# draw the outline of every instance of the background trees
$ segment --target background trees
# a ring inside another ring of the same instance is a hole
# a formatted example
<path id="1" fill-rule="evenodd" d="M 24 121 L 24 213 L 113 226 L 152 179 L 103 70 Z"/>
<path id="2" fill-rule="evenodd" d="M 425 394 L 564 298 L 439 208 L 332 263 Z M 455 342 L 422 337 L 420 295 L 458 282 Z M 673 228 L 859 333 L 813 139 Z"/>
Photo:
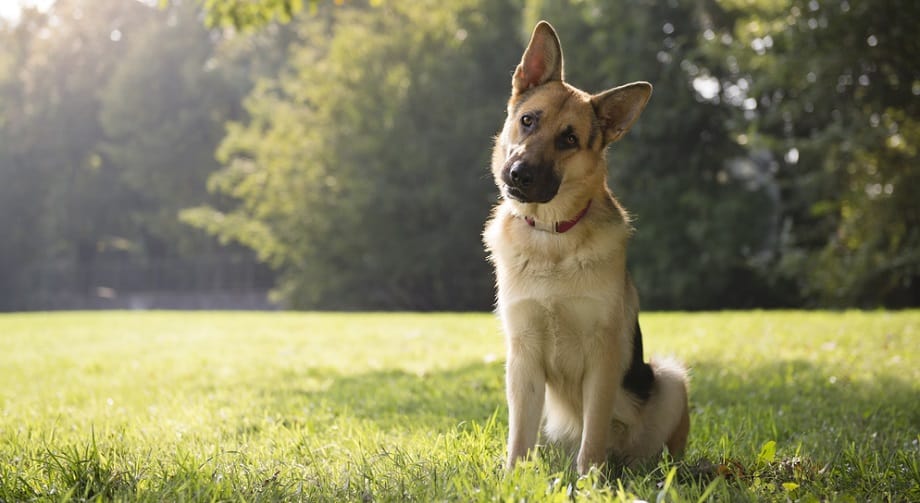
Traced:
<path id="1" fill-rule="evenodd" d="M 434 309 L 487 308 L 491 298 L 490 278 L 478 237 L 494 191 L 487 173 L 491 134 L 502 119 L 502 104 L 508 83 L 507 62 L 516 60 L 520 46 L 512 7 L 507 2 L 391 3 L 385 8 L 351 6 L 332 9 L 301 21 L 307 42 L 295 49 L 283 75 L 259 88 L 247 101 L 248 123 L 232 125 L 218 153 L 227 166 L 211 180 L 217 191 L 239 198 L 241 204 L 226 214 L 202 208 L 185 213 L 186 220 L 225 237 L 243 241 L 281 269 L 281 287 L 286 298 L 299 306 Z"/>
<path id="2" fill-rule="evenodd" d="M 491 138 L 502 120 L 511 72 L 536 19 L 550 19 L 563 37 L 568 77 L 578 86 L 596 91 L 639 78 L 653 82 L 656 92 L 640 123 L 610 154 L 612 189 L 638 219 L 629 262 L 647 307 L 692 309 L 737 307 L 917 305 L 920 268 L 920 203 L 917 199 L 920 73 L 911 23 L 920 18 L 915 2 L 900 0 L 671 1 L 624 0 L 407 2 L 302 2 L 289 0 L 173 2 L 164 10 L 133 1 L 58 0 L 49 12 L 26 11 L 18 22 L 0 23 L 0 222 L 7 238 L 0 241 L 0 306 L 15 307 L 41 287 L 31 271 L 53 264 L 73 264 L 75 289 L 93 288 L 93 277 L 80 278 L 81 265 L 126 258 L 222 256 L 248 249 L 278 272 L 277 295 L 290 306 L 304 308 L 489 309 L 491 280 L 478 235 L 496 193 L 487 171 Z"/>
<path id="3" fill-rule="evenodd" d="M 30 289 L 26 268 L 41 261 L 67 260 L 79 264 L 89 263 L 108 237 L 119 234 L 124 224 L 123 213 L 112 209 L 126 206 L 125 194 L 115 188 L 114 166 L 97 149 L 103 133 L 97 117 L 100 105 L 97 92 L 125 48 L 117 34 L 131 31 L 141 13 L 148 10 L 134 3 L 108 1 L 97 4 L 98 15 L 85 18 L 82 2 L 62 0 L 55 5 L 55 15 L 26 11 L 18 24 L 5 27 L 0 35 L 0 49 L 6 62 L 2 67 L 3 96 L 0 100 L 0 126 L 3 140 L 0 144 L 2 205 L 3 230 L 12 238 L 2 240 L 3 255 L 10 257 L 0 265 L 2 281 L 11 286 L 0 293 L 6 302 L 15 305 Z M 79 275 L 72 280 L 78 284 L 84 281 Z"/>
<path id="4" fill-rule="evenodd" d="M 178 223 L 178 209 L 205 201 L 216 202 L 205 190 L 206 178 L 218 165 L 212 155 L 227 120 L 239 114 L 239 103 L 251 84 L 224 76 L 216 53 L 220 40 L 202 24 L 198 9 L 180 5 L 164 11 L 130 0 L 58 0 L 47 13 L 28 9 L 17 23 L 0 24 L 0 129 L 0 221 L 7 237 L 0 242 L 0 290 L 0 308 L 48 307 L 48 298 L 66 290 L 82 295 L 116 284 L 99 279 L 98 266 L 126 260 L 141 262 L 172 257 L 220 256 L 230 251 L 217 249 L 216 240 Z M 145 274 L 149 289 L 170 287 L 156 284 Z"/>
<path id="5" fill-rule="evenodd" d="M 791 280 L 807 305 L 915 305 L 920 297 L 918 245 L 920 241 L 920 163 L 917 155 L 920 84 L 920 63 L 910 55 L 920 50 L 920 41 L 911 34 L 920 10 L 918 3 L 892 0 L 823 2 L 796 0 L 749 13 L 732 4 L 737 21 L 721 32 L 732 40 L 712 53 L 738 61 L 729 78 L 750 83 L 748 93 L 754 105 L 744 119 L 752 149 L 767 149 L 777 162 L 776 177 L 781 190 L 779 205 L 783 221 L 774 256 L 776 275 Z"/>

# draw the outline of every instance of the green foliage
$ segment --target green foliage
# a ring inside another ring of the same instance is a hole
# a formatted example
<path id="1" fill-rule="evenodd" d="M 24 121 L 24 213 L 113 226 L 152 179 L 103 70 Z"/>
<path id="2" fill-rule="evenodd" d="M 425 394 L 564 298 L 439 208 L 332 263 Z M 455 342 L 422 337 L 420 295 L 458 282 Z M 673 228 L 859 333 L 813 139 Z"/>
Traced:
<path id="1" fill-rule="evenodd" d="M 112 33 L 129 32 L 142 21 L 145 8 L 138 4 L 114 1 L 98 2 L 93 7 L 96 16 L 79 23 L 73 21 L 83 15 L 84 2 L 77 0 L 61 0 L 54 5 L 55 16 L 28 10 L 18 25 L 0 28 L 2 53 L 13 62 L 0 78 L 3 83 L 3 96 L 0 100 L 0 127 L 1 199 L 0 225 L 10 234 L 0 247 L 8 251 L 0 254 L 0 282 L 9 282 L 12 289 L 0 291 L 0 306 L 14 305 L 27 290 L 30 280 L 22 275 L 27 267 L 41 260 L 64 259 L 79 262 L 91 260 L 104 237 L 121 234 L 126 224 L 125 212 L 111 211 L 115 207 L 128 207 L 130 198 L 121 190 L 113 167 L 98 149 L 103 133 L 97 117 L 100 106 L 97 92 L 123 54 L 124 45 L 113 41 Z"/>
<path id="2" fill-rule="evenodd" d="M 134 196 L 135 213 L 132 219 L 134 225 L 141 228 L 142 237 L 149 252 L 154 255 L 201 252 L 210 244 L 198 233 L 193 233 L 176 219 L 180 209 L 209 199 L 204 182 L 219 166 L 214 158 L 212 149 L 218 144 L 224 131 L 224 122 L 232 118 L 241 98 L 225 75 L 226 62 L 217 60 L 211 34 L 200 24 L 195 10 L 183 6 L 172 11 L 172 22 L 151 22 L 134 30 L 124 58 L 108 78 L 102 90 L 99 117 L 105 139 L 99 147 L 107 161 L 113 165 L 124 190 Z"/>
<path id="3" fill-rule="evenodd" d="M 0 501 L 60 499 L 154 501 L 408 501 L 764 501 L 917 500 L 920 475 L 917 395 L 920 391 L 920 311 L 655 314 L 642 316 L 649 353 L 676 353 L 693 367 L 690 449 L 682 461 L 665 459 L 636 470 L 576 476 L 562 452 L 543 448 L 538 458 L 507 474 L 501 469 L 507 417 L 503 389 L 503 348 L 496 319 L 487 314 L 461 315 L 273 313 L 71 313 L 0 316 Z"/>
<path id="4" fill-rule="evenodd" d="M 197 0 L 204 8 L 206 24 L 210 26 L 224 26 L 247 32 L 264 27 L 273 23 L 290 23 L 304 8 L 305 4 L 309 5 L 310 14 L 315 14 L 323 0 L 255 0 Z M 169 0 L 160 0 L 159 4 L 164 7 L 174 3 Z M 367 0 L 370 5 L 382 5 L 382 0 Z M 334 0 L 335 5 L 344 5 L 347 0 Z"/>
<path id="5" fill-rule="evenodd" d="M 219 166 L 212 157 L 226 121 L 241 113 L 239 103 L 252 82 L 233 75 L 234 55 L 217 55 L 217 38 L 202 26 L 198 11 L 183 5 L 162 12 L 137 2 L 57 0 L 46 13 L 28 9 L 16 25 L 0 24 L 0 221 L 6 236 L 0 243 L 0 309 L 26 309 L 40 282 L 36 269 L 67 268 L 83 271 L 91 264 L 128 257 L 143 259 L 217 253 L 214 240 L 178 222 L 179 209 L 208 201 L 219 203 L 205 188 L 206 177 Z M 78 293 L 93 287 L 85 274 L 74 274 L 70 282 Z"/>
<path id="6" fill-rule="evenodd" d="M 857 2 L 792 0 L 765 4 L 763 10 L 751 10 L 747 3 L 722 2 L 737 18 L 707 44 L 711 54 L 737 62 L 722 86 L 744 84 L 752 102 L 743 119 L 755 147 L 769 149 L 778 161 L 777 179 L 782 189 L 783 233 L 778 241 L 776 259 L 768 264 L 798 283 L 802 293 L 821 305 L 915 305 L 920 291 L 920 215 L 915 194 L 920 184 L 920 164 L 916 147 L 920 142 L 918 95 L 920 91 L 920 69 L 912 57 L 920 48 L 912 32 L 920 11 L 916 2 L 891 0 Z"/>
<path id="7" fill-rule="evenodd" d="M 262 26 L 273 20 L 288 22 L 303 9 L 303 0 L 202 0 L 207 15 L 206 20 L 210 25 L 228 25 L 244 29 Z M 319 0 L 311 0 L 309 5 L 314 6 Z"/>
<path id="8" fill-rule="evenodd" d="M 491 297 L 488 275 L 478 236 L 494 189 L 486 175 L 492 130 L 501 122 L 501 105 L 507 91 L 506 63 L 517 57 L 518 45 L 507 38 L 513 11 L 504 3 L 469 2 L 445 5 L 392 2 L 386 8 L 338 7 L 302 21 L 308 43 L 293 52 L 290 67 L 279 79 L 259 87 L 246 102 L 250 118 L 247 124 L 233 124 L 217 155 L 228 166 L 211 180 L 212 189 L 241 200 L 235 211 L 223 213 L 201 208 L 186 214 L 186 220 L 251 246 L 283 271 L 281 290 L 291 306 L 444 309 L 485 308 Z"/>
<path id="9" fill-rule="evenodd" d="M 492 300 L 491 277 L 477 236 L 496 194 L 488 173 L 490 138 L 499 126 L 513 68 L 536 19 L 546 18 L 558 28 L 565 50 L 567 77 L 592 92 L 640 78 L 655 84 L 653 99 L 635 129 L 609 151 L 612 189 L 637 219 L 629 261 L 646 307 L 692 309 L 758 306 L 913 306 L 920 297 L 920 161 L 918 42 L 911 23 L 920 16 L 917 1 L 765 0 L 610 1 L 464 0 L 460 2 L 247 0 L 162 1 L 160 10 L 142 2 L 57 0 L 48 12 L 27 9 L 19 23 L 0 22 L 0 287 L 0 309 L 25 308 L 38 283 L 32 269 L 98 263 L 112 259 L 190 256 L 228 252 L 218 245 L 242 244 L 279 271 L 278 295 L 292 307 L 408 309 L 488 309 Z M 76 288 L 89 289 L 88 278 L 74 277 Z"/>

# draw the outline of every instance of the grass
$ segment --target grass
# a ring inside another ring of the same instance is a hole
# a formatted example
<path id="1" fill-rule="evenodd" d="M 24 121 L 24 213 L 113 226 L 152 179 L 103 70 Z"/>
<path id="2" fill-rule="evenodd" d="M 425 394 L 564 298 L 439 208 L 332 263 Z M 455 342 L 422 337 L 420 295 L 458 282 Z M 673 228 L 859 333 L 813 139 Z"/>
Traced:
<path id="1" fill-rule="evenodd" d="M 497 323 L 490 314 L 138 313 L 127 312 L 0 315 L 0 502 L 40 500 L 143 501 L 627 501 L 639 498 L 649 501 L 920 501 L 920 311 L 899 312 L 829 312 L 655 313 L 642 315 L 648 353 L 675 353 L 693 366 L 691 442 L 685 459 L 679 462 L 666 459 L 639 470 L 606 477 L 598 472 L 579 478 L 561 454 L 548 447 L 539 458 L 505 475 L 501 468 L 507 414 L 503 396 L 503 346 Z"/>

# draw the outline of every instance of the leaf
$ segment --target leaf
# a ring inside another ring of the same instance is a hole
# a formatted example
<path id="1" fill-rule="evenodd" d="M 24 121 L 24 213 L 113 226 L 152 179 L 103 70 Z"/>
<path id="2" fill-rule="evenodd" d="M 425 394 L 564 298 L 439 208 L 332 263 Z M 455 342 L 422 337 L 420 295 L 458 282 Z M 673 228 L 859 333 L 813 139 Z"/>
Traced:
<path id="1" fill-rule="evenodd" d="M 771 440 L 764 443 L 762 447 L 758 456 L 757 460 L 759 464 L 767 464 L 771 463 L 775 460 L 776 450 L 776 441 Z"/>
<path id="2" fill-rule="evenodd" d="M 677 468 L 673 467 L 668 473 L 661 489 L 657 495 L 656 499 L 656 503 L 661 503 L 667 500 L 667 496 L 670 491 L 675 477 L 677 472 Z"/>
<path id="3" fill-rule="evenodd" d="M 792 482 L 787 482 L 782 484 L 782 486 L 786 491 L 791 492 L 795 490 L 799 487 L 799 484 Z"/>

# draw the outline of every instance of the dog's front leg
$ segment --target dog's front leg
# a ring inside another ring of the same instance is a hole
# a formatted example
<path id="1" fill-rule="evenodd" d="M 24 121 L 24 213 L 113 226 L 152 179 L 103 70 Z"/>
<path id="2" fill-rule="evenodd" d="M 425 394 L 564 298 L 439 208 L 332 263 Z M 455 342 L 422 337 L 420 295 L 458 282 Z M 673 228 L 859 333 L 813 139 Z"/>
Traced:
<path id="1" fill-rule="evenodd" d="M 583 431 L 577 461 L 578 472 L 583 475 L 593 466 L 599 466 L 606 460 L 608 439 L 613 418 L 616 395 L 618 391 L 617 380 L 618 373 L 617 365 L 611 361 L 610 352 L 605 348 L 589 355 L 583 382 L 582 397 L 584 406 L 583 413 Z"/>
<path id="2" fill-rule="evenodd" d="M 538 355 L 521 347 L 513 348 L 509 351 L 506 378 L 506 390 L 509 409 L 509 430 L 507 467 L 509 471 L 521 459 L 525 457 L 535 446 L 542 418 L 545 393 L 545 374 Z"/>

